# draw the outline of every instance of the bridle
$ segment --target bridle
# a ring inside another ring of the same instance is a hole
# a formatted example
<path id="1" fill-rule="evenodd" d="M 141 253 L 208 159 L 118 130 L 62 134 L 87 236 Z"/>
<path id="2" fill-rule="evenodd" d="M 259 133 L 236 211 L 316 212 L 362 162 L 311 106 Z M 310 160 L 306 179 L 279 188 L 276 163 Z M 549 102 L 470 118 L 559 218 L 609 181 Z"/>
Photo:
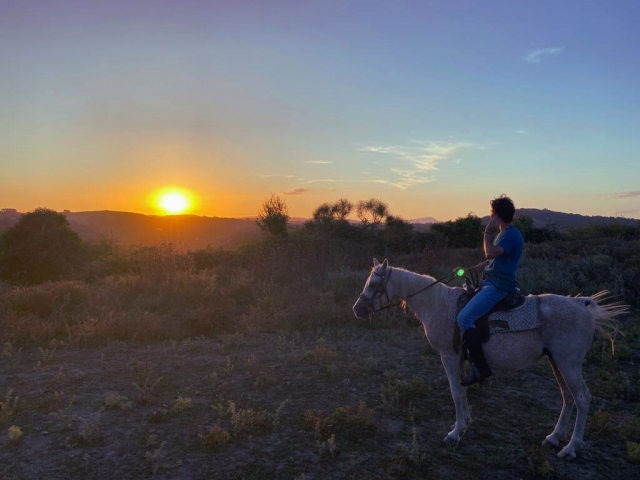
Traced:
<path id="1" fill-rule="evenodd" d="M 371 273 L 383 279 L 381 283 L 372 294 L 371 298 L 367 297 L 363 292 L 359 295 L 358 299 L 366 302 L 366 307 L 371 319 L 374 314 L 391 306 L 389 303 L 390 299 L 386 287 L 393 270 L 392 267 L 387 267 L 388 273 L 386 276 L 382 275 L 375 270 Z M 372 303 L 377 299 L 380 301 L 380 308 L 376 310 Z M 382 307 L 382 296 L 385 295 L 387 304 L 386 306 Z"/>
<path id="2" fill-rule="evenodd" d="M 457 269 L 423 288 L 405 297 L 405 299 L 395 303 L 389 303 L 390 301 L 386 287 L 393 270 L 392 267 L 387 267 L 388 272 L 387 276 L 379 274 L 375 269 L 372 274 L 382 278 L 382 282 L 376 289 L 370 299 L 363 292 L 359 295 L 358 299 L 366 302 L 366 307 L 369 314 L 369 320 L 372 320 L 376 313 L 404 303 L 410 298 L 429 289 L 439 283 L 447 284 L 455 278 L 460 276 Z M 380 302 L 380 308 L 376 309 L 373 304 L 373 302 L 378 299 Z M 382 296 L 385 295 L 387 304 L 383 306 L 382 303 Z"/>

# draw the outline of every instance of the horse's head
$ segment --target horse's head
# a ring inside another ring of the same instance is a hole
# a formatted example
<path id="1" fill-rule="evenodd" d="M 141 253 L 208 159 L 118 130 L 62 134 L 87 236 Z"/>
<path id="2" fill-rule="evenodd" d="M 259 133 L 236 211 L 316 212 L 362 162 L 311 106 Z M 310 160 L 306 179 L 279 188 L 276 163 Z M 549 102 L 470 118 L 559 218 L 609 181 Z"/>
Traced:
<path id="1" fill-rule="evenodd" d="M 382 302 L 381 297 L 387 295 L 386 286 L 392 271 L 392 267 L 389 267 L 387 258 L 381 264 L 374 257 L 373 262 L 373 267 L 364 287 L 363 291 L 358 298 L 352 309 L 357 318 L 366 318 L 375 311 L 374 302 L 377 298 L 381 306 Z"/>

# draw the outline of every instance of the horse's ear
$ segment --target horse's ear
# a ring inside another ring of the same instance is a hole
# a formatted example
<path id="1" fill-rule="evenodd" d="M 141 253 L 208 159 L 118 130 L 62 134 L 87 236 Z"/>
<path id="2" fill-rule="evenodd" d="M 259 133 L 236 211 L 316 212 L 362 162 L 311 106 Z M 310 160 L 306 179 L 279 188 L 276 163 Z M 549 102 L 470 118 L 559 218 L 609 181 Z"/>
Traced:
<path id="1" fill-rule="evenodd" d="M 385 259 L 382 265 L 383 265 L 383 268 L 387 268 L 388 266 L 388 259 Z"/>
<path id="2" fill-rule="evenodd" d="M 374 256 L 373 261 L 373 266 L 376 267 L 380 264 L 379 263 L 378 261 Z"/>

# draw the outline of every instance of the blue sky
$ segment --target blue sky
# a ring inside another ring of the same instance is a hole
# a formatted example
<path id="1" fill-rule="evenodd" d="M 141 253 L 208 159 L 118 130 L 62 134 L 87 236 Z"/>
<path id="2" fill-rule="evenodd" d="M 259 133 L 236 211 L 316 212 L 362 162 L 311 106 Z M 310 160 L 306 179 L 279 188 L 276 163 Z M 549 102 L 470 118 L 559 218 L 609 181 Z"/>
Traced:
<path id="1" fill-rule="evenodd" d="M 271 192 L 284 197 L 293 216 L 308 217 L 320 203 L 346 197 L 353 202 L 374 197 L 389 203 L 391 212 L 406 218 L 430 216 L 445 220 L 473 212 L 484 215 L 491 198 L 507 192 L 517 205 L 593 215 L 622 215 L 640 219 L 640 163 L 639 159 L 640 101 L 636 79 L 640 77 L 639 2 L 385 1 L 184 1 L 36 2 L 0 1 L 0 205 L 27 211 L 39 206 L 76 210 L 123 210 L 153 213 L 148 196 L 156 189 L 171 185 L 191 190 L 198 199 L 194 213 L 212 216 L 252 216 Z"/>

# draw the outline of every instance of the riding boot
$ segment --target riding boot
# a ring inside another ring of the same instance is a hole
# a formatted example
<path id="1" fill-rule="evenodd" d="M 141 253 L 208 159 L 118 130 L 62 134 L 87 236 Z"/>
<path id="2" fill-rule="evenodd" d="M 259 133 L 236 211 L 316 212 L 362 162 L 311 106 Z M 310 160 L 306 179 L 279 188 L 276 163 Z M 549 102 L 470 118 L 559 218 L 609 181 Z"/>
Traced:
<path id="1" fill-rule="evenodd" d="M 472 364 L 472 369 L 470 373 L 461 380 L 461 386 L 468 386 L 474 383 L 481 382 L 486 378 L 492 375 L 492 372 L 486 362 L 479 333 L 476 328 L 471 328 L 464 332 L 462 340 L 463 346 L 468 352 L 469 359 Z"/>

